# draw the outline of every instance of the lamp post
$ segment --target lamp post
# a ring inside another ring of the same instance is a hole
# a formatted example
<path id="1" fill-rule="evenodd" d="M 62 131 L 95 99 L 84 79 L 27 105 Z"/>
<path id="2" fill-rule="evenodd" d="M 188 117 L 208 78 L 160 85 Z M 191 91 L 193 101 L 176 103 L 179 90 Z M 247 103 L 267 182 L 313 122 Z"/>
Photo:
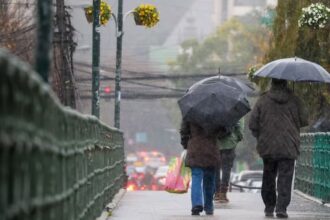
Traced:
<path id="1" fill-rule="evenodd" d="M 121 88 L 120 84 L 121 80 L 121 72 L 122 52 L 122 48 L 123 28 L 123 0 L 118 0 L 118 5 L 117 24 L 118 28 L 117 29 L 117 37 L 116 56 L 116 60 L 115 81 L 115 97 L 114 118 L 114 126 L 119 129 L 120 127 L 120 110 L 121 92 Z"/>
<path id="2" fill-rule="evenodd" d="M 100 36 L 98 30 L 99 24 L 105 25 L 109 20 L 111 15 L 113 17 L 116 25 L 116 37 L 117 41 L 116 56 L 115 85 L 115 98 L 114 121 L 114 126 L 119 129 L 120 127 L 120 112 L 121 90 L 120 81 L 121 83 L 121 73 L 122 53 L 123 25 L 123 20 L 130 14 L 134 14 L 134 18 L 137 25 L 142 25 L 150 28 L 157 24 L 159 20 L 159 14 L 156 7 L 152 5 L 148 4 L 142 4 L 133 10 L 127 12 L 123 17 L 123 0 L 118 0 L 118 11 L 117 18 L 111 11 L 111 7 L 105 1 L 101 0 L 93 0 L 93 6 L 91 6 L 84 8 L 87 21 L 91 23 L 91 14 L 93 11 L 93 85 L 92 89 L 93 95 L 92 114 L 98 116 L 99 118 L 99 64 L 100 44 L 99 40 Z M 100 12 L 100 3 L 103 9 L 102 8 Z M 99 21 L 101 16 L 101 22 Z"/>
<path id="3" fill-rule="evenodd" d="M 134 14 L 134 18 L 137 25 L 143 25 L 147 27 L 151 27 L 157 24 L 159 20 L 159 14 L 157 10 L 154 6 L 149 5 L 144 7 L 143 5 L 138 7 L 134 10 L 128 11 L 123 17 L 123 0 L 118 0 L 117 28 L 117 38 L 116 59 L 115 82 L 115 96 L 114 119 L 114 126 L 119 129 L 120 127 L 120 113 L 121 91 L 121 75 L 122 53 L 122 41 L 124 33 L 123 30 L 123 22 L 129 14 Z M 150 14 L 144 12 L 139 15 L 139 11 L 143 11 L 145 8 Z M 140 15 L 145 16 L 142 20 L 140 17 Z M 114 19 L 116 17 L 113 15 Z"/>
<path id="4" fill-rule="evenodd" d="M 93 30 L 92 39 L 93 37 L 92 50 L 92 115 L 97 116 L 95 117 L 99 118 L 100 112 L 99 99 L 100 99 L 99 95 L 100 75 L 100 35 L 99 31 L 100 23 L 100 0 L 93 0 Z"/>

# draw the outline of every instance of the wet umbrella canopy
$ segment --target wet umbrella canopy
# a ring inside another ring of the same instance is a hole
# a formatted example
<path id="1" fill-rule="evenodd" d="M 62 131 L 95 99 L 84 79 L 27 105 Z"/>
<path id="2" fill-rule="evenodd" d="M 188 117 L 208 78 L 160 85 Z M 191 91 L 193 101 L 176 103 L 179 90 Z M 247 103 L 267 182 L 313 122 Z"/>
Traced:
<path id="1" fill-rule="evenodd" d="M 323 67 L 316 63 L 306 60 L 299 58 L 296 57 L 292 58 L 288 58 L 276 60 L 269 63 L 264 66 L 253 74 L 254 76 L 261 77 L 265 77 L 281 79 L 298 82 L 321 82 L 330 83 L 330 75 Z"/>
<path id="2" fill-rule="evenodd" d="M 247 85 L 241 81 L 235 78 L 226 76 L 218 75 L 220 76 L 215 76 L 203 79 L 204 80 L 199 81 L 190 87 L 189 90 L 193 90 L 196 87 L 201 84 L 208 84 L 212 83 L 221 82 L 227 85 L 235 88 L 247 94 L 252 92 L 254 91 L 253 87 L 251 87 Z"/>
<path id="3" fill-rule="evenodd" d="M 245 94 L 242 90 L 235 88 L 217 80 L 202 83 L 202 80 L 191 86 L 187 93 L 178 101 L 178 103 L 182 113 L 183 120 L 190 122 L 193 122 L 199 125 L 208 132 L 211 132 L 217 129 L 221 126 L 230 127 L 237 123 L 240 118 L 250 111 L 250 107 Z"/>

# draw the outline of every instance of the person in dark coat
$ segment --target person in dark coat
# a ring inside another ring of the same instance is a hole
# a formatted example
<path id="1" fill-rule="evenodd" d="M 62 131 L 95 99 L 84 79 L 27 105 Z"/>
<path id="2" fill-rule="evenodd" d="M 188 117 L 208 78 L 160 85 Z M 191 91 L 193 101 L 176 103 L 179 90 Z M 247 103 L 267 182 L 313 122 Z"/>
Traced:
<path id="1" fill-rule="evenodd" d="M 307 116 L 303 106 L 301 100 L 290 91 L 287 86 L 287 80 L 272 79 L 271 89 L 261 96 L 255 105 L 252 111 L 249 123 L 249 127 L 253 135 L 257 140 L 257 150 L 263 161 L 264 166 L 263 171 L 263 180 L 261 193 L 263 201 L 265 205 L 265 215 L 272 218 L 275 209 L 277 218 L 288 218 L 287 209 L 291 199 L 291 192 L 295 161 L 299 155 L 300 139 L 300 128 L 307 125 Z"/>
<path id="2" fill-rule="evenodd" d="M 216 134 L 207 134 L 199 125 L 192 123 L 183 121 L 181 125 L 180 133 L 181 137 L 181 143 L 184 149 L 187 149 L 187 153 L 185 161 L 186 165 L 191 168 L 192 175 L 191 188 L 192 215 L 198 215 L 204 210 L 207 215 L 213 215 L 214 210 L 213 203 L 213 195 L 215 190 L 215 186 L 216 168 L 218 166 L 220 158 L 219 151 L 216 145 Z"/>

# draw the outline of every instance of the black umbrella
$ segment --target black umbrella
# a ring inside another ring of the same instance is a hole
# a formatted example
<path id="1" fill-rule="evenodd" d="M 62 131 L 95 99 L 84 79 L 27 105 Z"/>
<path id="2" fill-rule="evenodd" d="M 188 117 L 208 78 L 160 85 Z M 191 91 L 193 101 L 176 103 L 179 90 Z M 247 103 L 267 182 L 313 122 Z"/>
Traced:
<path id="1" fill-rule="evenodd" d="M 190 87 L 189 90 L 193 90 L 193 89 L 201 84 L 208 84 L 212 83 L 221 82 L 227 85 L 235 88 L 247 94 L 252 92 L 254 91 L 253 87 L 248 86 L 248 85 L 241 81 L 235 78 L 227 76 L 217 75 L 219 76 L 215 76 L 203 79 L 204 80 L 199 81 Z"/>
<path id="2" fill-rule="evenodd" d="M 178 102 L 182 115 L 184 121 L 193 122 L 199 125 L 208 132 L 211 132 L 217 129 L 221 126 L 230 127 L 236 124 L 240 118 L 250 111 L 250 106 L 246 98 L 246 94 L 239 89 L 227 85 L 220 81 L 216 81 L 205 83 L 198 82 L 192 86 L 182 98 Z"/>
<path id="3" fill-rule="evenodd" d="M 321 82 L 330 83 L 330 75 L 323 67 L 316 63 L 306 60 L 299 58 L 295 57 L 291 58 L 280 59 L 273 61 L 265 65 L 253 74 L 254 76 L 263 77 L 275 78 L 280 79 L 299 82 Z"/>

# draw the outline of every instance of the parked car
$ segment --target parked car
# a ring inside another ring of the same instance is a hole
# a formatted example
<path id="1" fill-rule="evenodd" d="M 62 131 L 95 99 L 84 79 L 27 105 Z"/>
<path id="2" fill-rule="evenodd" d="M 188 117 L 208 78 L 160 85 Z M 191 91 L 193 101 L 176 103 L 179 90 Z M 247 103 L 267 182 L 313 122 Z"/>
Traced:
<path id="1" fill-rule="evenodd" d="M 255 185 L 260 185 L 261 187 L 262 181 L 263 170 L 246 170 L 245 171 L 241 171 L 236 178 L 232 180 L 230 186 L 230 191 L 233 190 L 238 190 L 242 192 L 246 192 L 250 191 L 249 187 L 254 184 Z M 255 183 L 250 183 L 252 182 L 254 182 Z"/>
<path id="2" fill-rule="evenodd" d="M 256 193 L 260 193 L 261 191 L 262 181 L 263 180 L 258 178 L 256 179 L 251 179 L 247 180 L 246 186 L 251 187 L 251 188 L 245 190 L 248 192 Z"/>

